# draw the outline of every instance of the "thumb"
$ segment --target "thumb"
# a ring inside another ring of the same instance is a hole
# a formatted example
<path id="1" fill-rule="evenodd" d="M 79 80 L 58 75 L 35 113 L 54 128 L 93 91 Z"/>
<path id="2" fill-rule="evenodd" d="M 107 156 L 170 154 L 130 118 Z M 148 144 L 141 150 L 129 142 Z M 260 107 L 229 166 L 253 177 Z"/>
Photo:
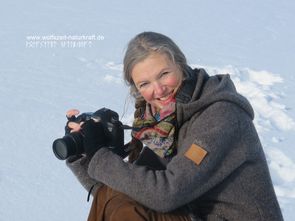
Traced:
<path id="1" fill-rule="evenodd" d="M 66 112 L 66 116 L 69 118 L 73 116 L 77 115 L 81 112 L 77 109 L 71 109 Z"/>

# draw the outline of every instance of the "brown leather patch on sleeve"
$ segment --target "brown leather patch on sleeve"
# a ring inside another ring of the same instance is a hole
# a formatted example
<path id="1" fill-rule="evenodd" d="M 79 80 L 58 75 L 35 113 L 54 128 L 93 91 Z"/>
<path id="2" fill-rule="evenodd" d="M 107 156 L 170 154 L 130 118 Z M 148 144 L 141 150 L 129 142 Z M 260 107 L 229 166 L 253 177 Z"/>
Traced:
<path id="1" fill-rule="evenodd" d="M 202 161 L 205 157 L 207 155 L 207 151 L 201 147 L 193 143 L 189 149 L 185 152 L 185 156 L 189 159 L 191 160 L 198 165 L 200 165 Z"/>

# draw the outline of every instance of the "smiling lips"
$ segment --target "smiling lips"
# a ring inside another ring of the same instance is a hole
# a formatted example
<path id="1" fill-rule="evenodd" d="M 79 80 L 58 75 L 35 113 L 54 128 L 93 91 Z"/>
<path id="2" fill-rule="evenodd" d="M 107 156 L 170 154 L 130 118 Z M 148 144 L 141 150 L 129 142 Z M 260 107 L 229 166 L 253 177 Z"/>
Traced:
<path id="1" fill-rule="evenodd" d="M 172 100 L 174 99 L 174 94 L 175 94 L 173 90 L 172 92 L 168 94 L 168 95 L 164 97 L 158 98 L 157 99 L 162 105 L 166 105 L 167 104 Z"/>

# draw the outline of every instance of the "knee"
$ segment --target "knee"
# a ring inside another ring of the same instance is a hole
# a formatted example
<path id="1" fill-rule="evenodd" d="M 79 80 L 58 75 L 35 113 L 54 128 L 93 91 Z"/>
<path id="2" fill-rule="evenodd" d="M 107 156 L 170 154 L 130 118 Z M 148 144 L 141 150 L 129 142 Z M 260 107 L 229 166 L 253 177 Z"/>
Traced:
<path id="1" fill-rule="evenodd" d="M 147 221 L 149 220 L 148 216 L 147 209 L 133 200 L 128 198 L 120 197 L 115 198 L 111 200 L 107 206 L 106 211 L 106 215 L 107 213 L 109 217 L 110 218 L 106 220 L 117 221 L 127 221 L 134 220 L 143 221 Z"/>

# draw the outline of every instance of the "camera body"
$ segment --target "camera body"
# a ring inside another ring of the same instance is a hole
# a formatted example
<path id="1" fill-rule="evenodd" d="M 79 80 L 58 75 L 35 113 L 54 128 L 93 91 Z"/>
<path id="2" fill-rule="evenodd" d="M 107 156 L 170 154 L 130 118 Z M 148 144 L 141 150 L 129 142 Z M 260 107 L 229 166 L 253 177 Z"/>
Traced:
<path id="1" fill-rule="evenodd" d="M 93 112 L 83 113 L 76 117 L 74 116 L 69 119 L 69 121 L 78 123 L 85 122 L 92 120 L 96 122 L 101 122 L 103 126 L 103 133 L 96 136 L 104 136 L 105 143 L 100 144 L 100 146 L 104 146 L 109 148 L 119 155 L 123 157 L 127 156 L 128 153 L 124 150 L 124 131 L 122 123 L 119 120 L 119 115 L 115 112 L 106 108 L 102 108 L 97 111 L 93 113 Z M 53 151 L 56 157 L 61 160 L 64 160 L 71 156 L 78 155 L 86 153 L 83 146 L 83 136 L 81 132 L 74 132 L 70 133 L 69 129 L 66 125 L 66 134 L 64 137 L 57 139 L 53 142 Z"/>

